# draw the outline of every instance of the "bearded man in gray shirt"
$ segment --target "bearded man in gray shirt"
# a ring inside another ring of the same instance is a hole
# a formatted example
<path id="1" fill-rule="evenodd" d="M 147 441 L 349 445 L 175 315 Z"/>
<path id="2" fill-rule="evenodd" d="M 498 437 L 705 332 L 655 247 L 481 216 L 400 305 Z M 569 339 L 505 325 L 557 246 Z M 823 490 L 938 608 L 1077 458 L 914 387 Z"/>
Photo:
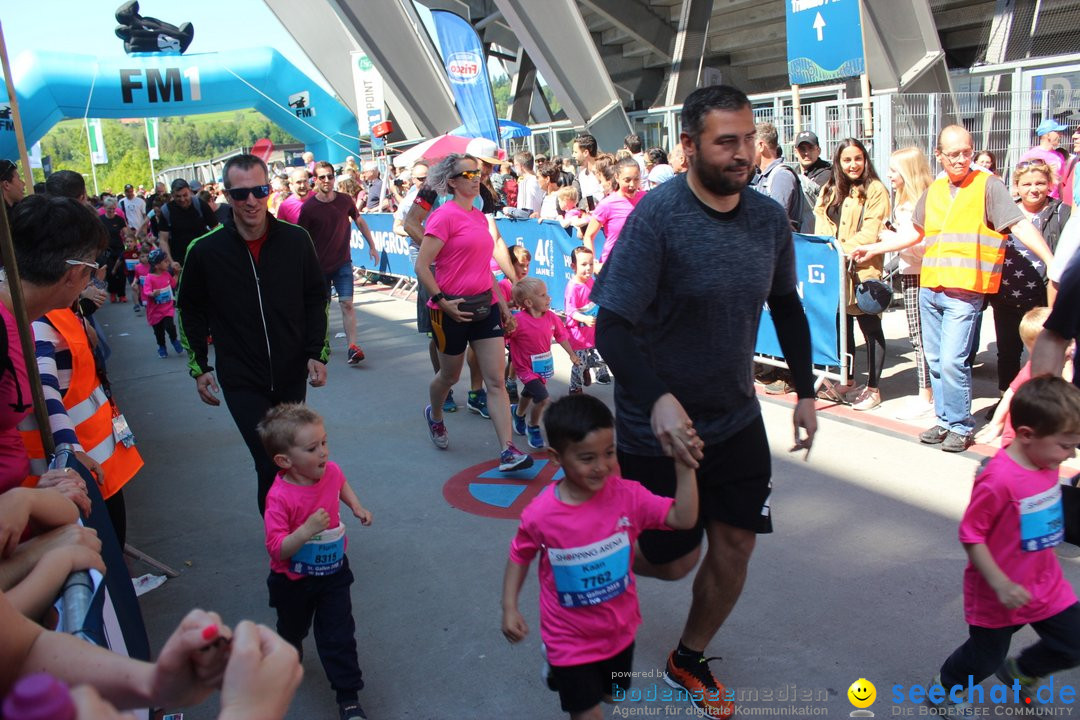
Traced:
<path id="1" fill-rule="evenodd" d="M 699 526 L 689 531 L 642 532 L 633 568 L 638 574 L 672 580 L 685 576 L 697 565 L 702 537 L 708 535 L 708 547 L 693 587 L 693 599 L 682 637 L 666 663 L 669 682 L 687 689 L 695 704 L 710 717 L 730 718 L 735 709 L 729 693 L 714 677 L 703 653 L 738 600 L 757 534 L 771 532 L 768 500 L 771 487 L 771 458 L 752 378 L 754 347 L 763 304 L 767 301 L 800 398 L 794 411 L 795 449 L 810 449 L 816 429 L 809 327 L 797 292 L 791 224 L 780 205 L 747 187 L 756 161 L 754 120 L 747 96 L 736 88 L 713 85 L 690 94 L 683 107 L 681 145 L 689 166 L 688 172 L 649 192 L 626 221 L 618 245 L 597 279 L 591 297 L 599 306 L 596 344 L 614 372 L 619 466 L 625 477 L 637 480 L 657 494 L 672 496 L 675 488 L 674 459 L 697 469 L 700 504 Z"/>

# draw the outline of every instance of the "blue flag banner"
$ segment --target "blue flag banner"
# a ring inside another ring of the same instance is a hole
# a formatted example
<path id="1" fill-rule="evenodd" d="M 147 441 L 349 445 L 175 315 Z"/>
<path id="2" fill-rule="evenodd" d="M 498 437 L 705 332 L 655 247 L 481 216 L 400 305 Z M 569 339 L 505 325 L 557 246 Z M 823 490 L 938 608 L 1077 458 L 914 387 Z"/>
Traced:
<path id="1" fill-rule="evenodd" d="M 486 67 L 486 56 L 479 37 L 469 22 L 452 12 L 441 10 L 431 10 L 444 65 L 457 108 L 464 125 L 466 136 L 488 138 L 499 145 L 500 137 L 492 91 Z"/>
<path id="2" fill-rule="evenodd" d="M 839 366 L 837 314 L 845 280 L 842 262 L 842 255 L 833 238 L 795 233 L 794 243 L 798 290 L 809 323 L 812 343 L 812 362 L 816 365 Z M 783 357 L 768 307 L 762 313 L 755 350 L 758 354 Z"/>
<path id="3" fill-rule="evenodd" d="M 812 360 L 815 365 L 839 366 L 837 315 L 845 286 L 843 257 L 833 238 L 795 233 L 794 240 L 798 290 L 809 322 L 812 344 Z M 582 244 L 580 240 L 556 221 L 497 219 L 496 224 L 507 245 L 524 245 L 531 254 L 530 275 L 542 279 L 547 285 L 553 311 L 563 311 L 566 287 L 573 275 L 571 251 Z M 364 238 L 354 228 L 351 242 L 353 267 L 377 270 L 381 273 L 407 277 L 416 277 L 409 259 L 409 238 L 393 233 L 393 215 L 381 214 L 364 214 L 379 255 L 378 268 L 370 268 L 371 261 Z M 759 354 L 783 358 L 769 310 L 766 306 L 762 313 L 755 350 Z M 602 252 L 604 239 L 601 232 L 595 241 L 597 256 Z"/>
<path id="4" fill-rule="evenodd" d="M 582 244 L 580 240 L 565 229 L 557 221 L 528 219 L 524 220 L 498 219 L 496 223 L 507 245 L 524 245 L 531 254 L 530 274 L 545 281 L 552 300 L 552 310 L 562 311 L 565 288 L 573 274 L 571 259 L 571 251 Z M 364 238 L 355 228 L 352 233 L 351 250 L 353 265 L 357 268 L 377 269 L 381 273 L 415 278 L 414 269 L 409 259 L 409 238 L 394 234 L 393 229 L 393 216 L 389 214 L 373 213 L 363 215 L 371 231 L 379 259 L 379 268 L 371 268 L 371 260 Z M 595 241 L 597 255 L 602 252 L 604 239 L 601 231 Z"/>

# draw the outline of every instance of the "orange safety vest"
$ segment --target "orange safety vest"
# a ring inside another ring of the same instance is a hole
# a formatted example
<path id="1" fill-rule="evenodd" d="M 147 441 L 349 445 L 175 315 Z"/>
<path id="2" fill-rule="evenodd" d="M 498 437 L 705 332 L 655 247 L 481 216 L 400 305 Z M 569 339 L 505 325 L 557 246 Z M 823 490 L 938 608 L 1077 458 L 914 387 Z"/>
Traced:
<path id="1" fill-rule="evenodd" d="M 985 200 L 986 184 L 991 176 L 987 173 L 973 171 L 963 180 L 954 197 L 950 192 L 950 182 L 947 177 L 936 180 L 927 191 L 924 227 L 926 252 L 923 258 L 920 283 L 922 287 L 959 289 L 986 294 L 996 294 L 1000 285 L 1005 252 L 1006 235 L 989 227 L 985 220 Z"/>
<path id="2" fill-rule="evenodd" d="M 100 464 L 105 474 L 105 484 L 101 489 L 103 497 L 108 498 L 121 489 L 143 467 L 143 461 L 135 447 L 127 447 L 116 440 L 113 430 L 112 418 L 120 413 L 106 395 L 97 374 L 95 361 L 82 319 L 69 309 L 50 311 L 46 317 L 64 339 L 72 355 L 72 369 L 69 385 L 62 398 L 64 406 L 74 427 L 76 436 L 84 452 Z M 35 419 L 31 413 L 19 426 L 31 463 L 30 485 L 36 484 L 36 480 L 48 467 Z"/>

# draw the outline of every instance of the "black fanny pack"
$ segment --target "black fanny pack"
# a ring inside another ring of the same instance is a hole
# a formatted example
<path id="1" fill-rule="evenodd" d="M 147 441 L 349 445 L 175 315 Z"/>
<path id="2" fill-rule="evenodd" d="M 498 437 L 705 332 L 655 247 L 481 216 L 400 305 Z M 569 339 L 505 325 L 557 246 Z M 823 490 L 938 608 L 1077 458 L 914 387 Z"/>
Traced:
<path id="1" fill-rule="evenodd" d="M 492 291 L 489 290 L 481 294 L 459 296 L 457 295 L 446 295 L 447 300 L 453 300 L 462 299 L 463 301 L 458 306 L 458 310 L 461 312 L 471 313 L 473 321 L 485 319 L 489 315 L 493 301 Z"/>

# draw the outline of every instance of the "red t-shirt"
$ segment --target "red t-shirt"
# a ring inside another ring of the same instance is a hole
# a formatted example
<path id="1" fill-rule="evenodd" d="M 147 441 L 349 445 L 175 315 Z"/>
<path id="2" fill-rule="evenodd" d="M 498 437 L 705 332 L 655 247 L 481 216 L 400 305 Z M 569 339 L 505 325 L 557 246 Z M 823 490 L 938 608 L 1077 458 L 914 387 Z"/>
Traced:
<path id="1" fill-rule="evenodd" d="M 311 193 L 301 208 L 297 224 L 308 230 L 315 247 L 323 275 L 331 275 L 351 261 L 350 242 L 353 221 L 359 216 L 351 198 L 343 193 L 335 193 L 334 199 L 328 202 L 320 201 L 315 193 Z"/>

